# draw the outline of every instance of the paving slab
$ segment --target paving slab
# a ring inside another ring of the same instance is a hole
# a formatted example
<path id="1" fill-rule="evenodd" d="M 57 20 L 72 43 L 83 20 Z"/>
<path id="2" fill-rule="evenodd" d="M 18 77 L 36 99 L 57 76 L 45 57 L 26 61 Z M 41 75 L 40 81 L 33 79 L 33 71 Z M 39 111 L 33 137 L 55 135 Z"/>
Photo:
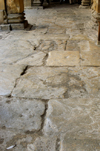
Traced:
<path id="1" fill-rule="evenodd" d="M 0 65 L 0 95 L 9 96 L 11 93 L 16 83 L 16 79 L 20 77 L 20 75 L 23 71 L 25 68 L 25 66 L 23 65 L 18 66 L 20 65 L 7 65 L 3 64 L 5 65 Z"/>
<path id="2" fill-rule="evenodd" d="M 79 65 L 79 60 L 80 56 L 78 51 L 72 51 L 74 52 L 68 51 L 51 51 L 53 52 L 49 52 L 49 54 L 46 65 L 49 66 L 75 66 Z"/>
<path id="3" fill-rule="evenodd" d="M 13 91 L 12 96 L 22 97 L 29 98 L 40 98 L 44 99 L 59 98 L 67 98 L 72 97 L 70 98 L 79 97 L 85 97 L 89 96 L 100 97 L 100 77 L 99 72 L 100 74 L 100 68 L 92 67 L 91 68 L 87 67 L 68 67 L 70 68 L 64 67 L 57 67 L 59 68 L 53 67 L 32 67 L 28 70 L 27 70 L 26 74 L 22 76 L 21 77 L 18 82 L 16 86 Z"/>
<path id="4" fill-rule="evenodd" d="M 1 128 L 5 127 L 5 129 L 8 128 L 10 129 L 19 131 L 20 134 L 20 131 L 24 132 L 28 132 L 28 131 L 32 133 L 32 132 L 37 131 L 41 129 L 42 121 L 41 117 L 44 113 L 45 109 L 45 103 L 39 100 L 38 101 L 33 99 L 34 100 L 25 99 L 11 98 L 6 98 L 0 97 L 0 126 Z"/>
<path id="5" fill-rule="evenodd" d="M 70 98 L 68 99 L 53 99 L 48 102 L 48 108 L 45 122 L 44 127 L 44 134 L 51 135 L 55 134 L 55 135 L 60 134 L 63 135 L 61 136 L 66 135 L 67 138 L 68 138 L 79 139 L 81 143 L 81 141 L 80 139 L 90 138 L 96 139 L 98 140 L 100 136 L 100 130 L 99 132 L 100 122 L 99 118 L 100 110 L 100 98 L 85 98 L 87 99 L 80 98 L 76 98 L 72 99 Z M 73 141 L 71 142 L 73 146 Z M 67 139 L 64 141 L 66 141 L 67 144 Z M 71 148 L 71 147 L 72 146 L 68 147 Z M 90 148 L 92 147 L 90 146 L 89 146 Z M 79 143 L 78 141 L 77 144 Z"/>
<path id="6" fill-rule="evenodd" d="M 83 41 L 81 42 L 80 43 L 80 50 L 81 64 L 83 66 L 100 66 L 100 46 L 98 46 L 91 41 L 90 42 L 88 41 Z"/>

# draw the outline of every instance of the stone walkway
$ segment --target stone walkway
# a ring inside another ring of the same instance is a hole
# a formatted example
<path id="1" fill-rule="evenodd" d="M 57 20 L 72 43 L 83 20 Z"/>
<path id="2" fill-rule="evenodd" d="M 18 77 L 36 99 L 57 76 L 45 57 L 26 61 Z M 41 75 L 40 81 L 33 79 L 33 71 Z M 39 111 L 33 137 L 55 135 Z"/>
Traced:
<path id="1" fill-rule="evenodd" d="M 36 10 L 34 9 L 26 10 L 26 15 L 29 23 L 33 25 L 32 29 L 29 31 L 22 31 L 0 32 L 0 151 L 6 151 L 7 148 L 15 144 L 15 147 L 10 150 L 17 151 L 100 151 L 100 47 L 96 45 L 97 37 L 97 33 L 95 30 L 91 30 L 91 11 L 88 9 L 79 9 L 77 5 L 60 5 L 62 6 L 48 8 L 43 10 L 42 9 Z"/>

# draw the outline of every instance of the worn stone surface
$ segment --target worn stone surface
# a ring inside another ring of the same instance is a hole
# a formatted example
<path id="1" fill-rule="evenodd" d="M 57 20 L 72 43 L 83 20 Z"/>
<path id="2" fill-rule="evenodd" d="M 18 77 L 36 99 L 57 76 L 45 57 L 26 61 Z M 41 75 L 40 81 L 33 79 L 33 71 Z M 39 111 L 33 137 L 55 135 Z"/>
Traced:
<path id="1" fill-rule="evenodd" d="M 28 65 L 35 66 L 33 65 L 38 66 L 43 65 L 43 59 L 45 58 L 46 54 L 42 52 L 35 52 L 31 55 L 27 56 L 28 57 L 21 59 L 23 60 L 19 60 L 15 63 L 19 64 Z"/>
<path id="2" fill-rule="evenodd" d="M 53 136 L 47 137 L 49 136 L 45 136 L 43 137 L 38 137 L 33 144 L 31 144 L 27 145 L 27 151 L 41 151 L 39 150 L 44 151 L 56 151 L 57 147 L 56 149 L 56 144 L 57 138 Z"/>
<path id="3" fill-rule="evenodd" d="M 80 58 L 79 53 L 78 51 L 72 51 L 74 52 L 68 51 L 54 51 L 49 53 L 49 57 L 48 57 L 46 65 L 49 66 L 74 66 L 79 65 L 79 56 Z"/>
<path id="4" fill-rule="evenodd" d="M 26 74 L 21 77 L 13 91 L 12 95 L 15 96 L 20 97 L 37 98 L 48 99 L 53 98 L 57 98 L 80 97 L 84 97 L 91 96 L 98 97 L 100 96 L 99 85 L 100 77 L 99 72 L 100 74 L 100 68 L 86 68 L 88 67 L 80 68 L 81 67 L 71 68 L 59 68 L 41 67 L 33 67 L 28 70 Z"/>
<path id="5" fill-rule="evenodd" d="M 66 137 L 62 137 L 61 146 L 61 150 L 62 150 L 66 151 L 66 147 L 67 149 L 67 151 L 92 151 L 92 150 L 95 151 L 95 150 L 98 151 L 100 150 L 100 146 L 99 139 L 94 139 L 93 137 L 93 139 L 86 137 L 88 138 L 84 138 L 84 136 L 82 139 L 76 138 L 73 139 L 73 136 L 71 137 L 67 135 L 64 136 Z"/>
<path id="6" fill-rule="evenodd" d="M 84 41 L 80 43 L 80 47 L 81 51 L 80 55 L 81 57 L 81 65 L 84 65 L 87 66 L 85 65 L 90 66 L 100 66 L 100 47 L 97 46 L 91 42 L 87 41 Z"/>
<path id="7" fill-rule="evenodd" d="M 100 135 L 99 129 L 100 125 L 99 117 L 100 111 L 99 107 L 100 101 L 100 61 L 99 56 L 100 47 L 96 45 L 97 43 L 97 32 L 92 28 L 91 21 L 91 13 L 90 9 L 79 9 L 79 5 L 58 4 L 47 9 L 25 9 L 26 18 L 31 25 L 33 25 L 31 29 L 23 30 L 0 32 L 0 95 L 4 95 L 0 99 L 0 139 L 0 151 L 5 151 L 6 148 L 16 144 L 16 146 L 11 150 L 16 151 L 67 151 L 99 151 L 100 149 L 99 145 Z M 53 67 L 46 66 L 49 61 L 49 64 L 58 62 L 62 63 L 57 66 Z M 68 59 L 66 67 L 65 66 L 66 55 L 70 54 L 70 59 Z M 14 14 L 9 16 L 10 20 L 14 16 L 18 18 L 19 15 Z M 77 57 L 73 58 L 73 57 L 76 52 Z M 56 62 L 55 58 L 60 58 Z"/>
<path id="8" fill-rule="evenodd" d="M 66 133 L 67 138 L 72 136 L 73 138 L 80 139 L 88 138 L 99 139 L 100 135 L 99 129 L 100 123 L 99 117 L 100 111 L 99 107 L 100 103 L 100 98 L 85 98 L 87 99 L 80 98 L 82 99 L 78 98 L 73 99 L 69 98 L 70 99 L 62 99 L 56 100 L 58 99 L 50 100 L 48 104 L 48 109 L 45 122 L 44 129 L 44 133 L 47 133 L 48 135 L 53 134 L 55 133 L 65 135 Z"/>
<path id="9" fill-rule="evenodd" d="M 41 129 L 42 119 L 41 120 L 41 115 L 45 114 L 44 113 L 45 108 L 45 104 L 39 100 L 37 101 L 38 100 L 21 99 L 15 98 L 11 99 L 7 98 L 8 99 L 0 98 L 0 125 L 1 129 L 3 127 L 15 130 L 20 131 L 20 130 L 23 131 L 33 131 Z"/>
<path id="10" fill-rule="evenodd" d="M 17 78 L 19 78 L 21 73 L 22 73 L 25 67 L 26 66 L 20 65 L 22 66 L 14 65 L 15 66 L 9 65 L 0 65 L 0 95 L 5 95 L 9 96 L 11 93 L 16 83 Z"/>
<path id="11" fill-rule="evenodd" d="M 18 84 L 14 90 L 12 94 L 14 96 L 22 97 L 33 98 L 50 99 L 51 98 L 63 98 L 64 96 L 64 94 L 67 90 L 67 86 L 65 86 L 63 85 L 63 81 L 66 81 L 67 79 L 66 75 L 68 71 L 68 70 L 64 68 L 65 69 L 60 68 L 56 69 L 57 68 L 51 69 L 53 68 L 43 67 L 36 68 L 32 67 L 34 68 L 30 68 L 24 76 L 22 76 L 22 77 L 18 83 Z M 64 73 L 61 73 L 62 72 Z"/>

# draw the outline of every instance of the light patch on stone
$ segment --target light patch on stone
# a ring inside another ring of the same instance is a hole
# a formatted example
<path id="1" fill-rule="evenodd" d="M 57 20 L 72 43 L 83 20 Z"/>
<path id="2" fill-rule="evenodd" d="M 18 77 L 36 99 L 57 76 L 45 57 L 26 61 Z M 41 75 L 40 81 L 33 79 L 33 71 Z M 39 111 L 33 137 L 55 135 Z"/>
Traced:
<path id="1" fill-rule="evenodd" d="M 49 52 L 49 57 L 48 57 L 46 65 L 49 66 L 74 66 L 79 65 L 79 52 L 77 51 L 72 51 L 74 52 L 68 51 L 51 51 L 53 52 Z"/>

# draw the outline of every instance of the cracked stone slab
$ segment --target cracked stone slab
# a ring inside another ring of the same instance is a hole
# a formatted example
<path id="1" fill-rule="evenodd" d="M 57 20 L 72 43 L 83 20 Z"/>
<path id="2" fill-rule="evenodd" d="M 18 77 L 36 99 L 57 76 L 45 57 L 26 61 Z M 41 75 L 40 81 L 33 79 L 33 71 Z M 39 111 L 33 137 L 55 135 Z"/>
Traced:
<path id="1" fill-rule="evenodd" d="M 31 42 L 27 40 L 26 42 L 26 40 L 16 39 L 12 40 L 14 39 L 8 39 L 0 41 L 0 63 L 5 64 L 5 63 L 8 64 L 6 63 L 10 64 L 15 63 L 20 60 L 28 57 L 34 54 L 35 45 L 33 42 L 31 45 Z"/>
<path id="2" fill-rule="evenodd" d="M 34 52 L 33 54 L 23 59 L 18 60 L 16 63 L 22 65 L 22 64 L 25 65 L 38 66 L 43 65 L 43 61 L 46 55 L 46 53 L 42 52 Z"/>
<path id="3" fill-rule="evenodd" d="M 64 135 L 65 133 L 68 137 L 72 136 L 72 138 L 76 138 L 80 139 L 85 138 L 90 138 L 99 139 L 100 137 L 100 133 L 99 129 L 100 125 L 100 121 L 99 117 L 100 113 L 100 98 L 85 98 L 87 99 L 79 98 L 73 98 L 75 99 L 70 98 L 68 99 L 55 99 L 49 100 L 48 104 L 48 108 L 46 116 L 46 118 L 43 131 L 45 135 L 46 133 L 47 135 L 56 134 L 60 134 Z"/>
<path id="4" fill-rule="evenodd" d="M 80 50 L 81 61 L 81 65 L 84 66 L 100 66 L 100 46 L 98 46 L 92 43 L 93 42 L 86 41 L 82 41 L 84 42 L 80 42 L 80 46 L 81 52 Z"/>
<path id="5" fill-rule="evenodd" d="M 53 52 L 49 52 L 49 57 L 48 57 L 46 65 L 49 66 L 72 66 L 79 65 L 79 60 L 80 56 L 78 51 L 72 51 L 74 52 L 68 51 L 51 51 Z"/>
<path id="6" fill-rule="evenodd" d="M 65 80 L 66 82 L 67 74 L 68 70 L 64 68 L 65 69 L 59 68 L 53 68 L 55 69 L 44 67 L 31 67 L 24 76 L 22 76 L 17 85 L 12 94 L 14 96 L 24 97 L 31 98 L 49 99 L 52 98 L 63 98 L 64 96 L 64 94 L 67 90 L 67 86 L 64 86 L 63 84 Z"/>
<path id="7" fill-rule="evenodd" d="M 45 108 L 45 103 L 39 100 L 20 99 L 16 98 L 6 98 L 0 97 L 0 125 L 1 129 L 3 127 L 19 131 L 29 132 L 36 131 L 41 129 L 42 120 L 41 116 L 44 114 Z"/>
<path id="8" fill-rule="evenodd" d="M 17 83 L 17 84 L 12 93 L 12 96 L 30 98 L 46 99 L 57 98 L 69 98 L 69 97 L 73 98 L 77 97 L 86 98 L 90 96 L 93 97 L 100 97 L 100 77 L 99 72 L 100 74 L 100 68 L 92 67 L 91 68 L 87 67 L 57 67 L 59 68 L 53 67 L 32 67 L 27 70 L 26 74 L 25 74 L 22 76 L 21 77 Z"/>
<path id="9" fill-rule="evenodd" d="M 9 96 L 11 93 L 15 85 L 16 81 L 16 79 L 20 77 L 20 75 L 23 71 L 25 68 L 25 66 L 23 65 L 17 66 L 19 65 L 0 65 L 0 95 L 4 95 Z"/>
<path id="10" fill-rule="evenodd" d="M 56 151 L 56 145 L 57 141 L 56 143 L 57 139 L 55 136 L 48 136 L 50 137 L 46 136 L 43 136 L 41 137 L 36 138 L 35 142 L 32 144 L 28 144 L 27 147 L 27 151 L 41 151 L 39 150 L 44 151 Z"/>

